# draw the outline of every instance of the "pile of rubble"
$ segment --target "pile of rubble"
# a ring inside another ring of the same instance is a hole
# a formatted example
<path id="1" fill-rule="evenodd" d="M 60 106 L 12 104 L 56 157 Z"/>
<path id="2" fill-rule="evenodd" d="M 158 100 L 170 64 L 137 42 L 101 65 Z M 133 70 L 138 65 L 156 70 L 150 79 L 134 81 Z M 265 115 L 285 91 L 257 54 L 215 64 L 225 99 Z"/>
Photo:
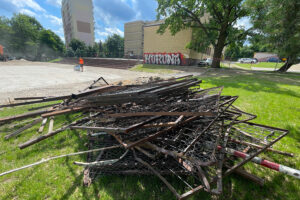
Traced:
<path id="1" fill-rule="evenodd" d="M 277 153 L 287 156 L 293 156 L 292 154 L 272 149 L 273 145 L 288 134 L 287 130 L 251 123 L 256 116 L 241 110 L 233 105 L 239 97 L 222 95 L 223 87 L 204 89 L 199 88 L 201 81 L 191 76 L 186 76 L 167 80 L 159 80 L 140 85 L 114 86 L 110 85 L 93 88 L 97 81 L 81 93 L 58 97 L 48 97 L 20 98 L 16 100 L 27 100 L 26 102 L 4 105 L 0 107 L 8 107 L 60 100 L 64 103 L 50 105 L 48 109 L 0 119 L 0 125 L 28 118 L 35 118 L 32 122 L 6 136 L 7 139 L 17 136 L 27 129 L 41 122 L 40 133 L 49 118 L 53 128 L 53 117 L 70 113 L 79 112 L 77 119 L 56 130 L 52 130 L 31 140 L 19 145 L 19 148 L 24 149 L 55 135 L 67 129 L 86 130 L 88 135 L 88 151 L 59 156 L 35 164 L 40 164 L 46 161 L 67 156 L 77 155 L 87 153 L 87 162 L 75 162 L 76 165 L 84 166 L 84 183 L 88 185 L 99 175 L 122 174 L 143 174 L 156 175 L 173 192 L 177 199 L 185 199 L 203 189 L 212 194 L 222 194 L 222 178 L 234 172 L 263 185 L 263 180 L 240 169 L 245 164 L 251 161 L 261 165 L 299 178 L 299 171 L 256 157 L 265 151 Z M 180 193 L 168 180 L 171 176 L 186 185 L 186 192 Z M 0 176 L 35 165 L 34 164 L 0 174 Z"/>

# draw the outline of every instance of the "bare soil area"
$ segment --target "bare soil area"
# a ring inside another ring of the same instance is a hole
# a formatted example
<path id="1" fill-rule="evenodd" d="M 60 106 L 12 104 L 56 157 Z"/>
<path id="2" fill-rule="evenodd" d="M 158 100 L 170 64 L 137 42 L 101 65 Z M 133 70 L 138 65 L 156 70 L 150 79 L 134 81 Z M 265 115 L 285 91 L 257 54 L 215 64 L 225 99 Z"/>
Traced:
<path id="1" fill-rule="evenodd" d="M 107 68 L 84 66 L 84 72 L 80 72 L 74 71 L 74 65 L 73 65 L 39 62 L 19 61 L 12 61 L 8 62 L 4 62 L 0 63 L 0 102 L 3 103 L 10 101 L 17 97 L 40 96 L 54 96 L 74 93 L 90 85 L 93 81 L 101 77 L 105 78 L 108 83 L 112 84 L 112 83 L 116 84 L 121 81 L 133 82 L 147 79 L 151 77 L 156 77 L 167 78 L 173 75 L 154 74 L 154 73 L 137 72 L 126 70 Z"/>

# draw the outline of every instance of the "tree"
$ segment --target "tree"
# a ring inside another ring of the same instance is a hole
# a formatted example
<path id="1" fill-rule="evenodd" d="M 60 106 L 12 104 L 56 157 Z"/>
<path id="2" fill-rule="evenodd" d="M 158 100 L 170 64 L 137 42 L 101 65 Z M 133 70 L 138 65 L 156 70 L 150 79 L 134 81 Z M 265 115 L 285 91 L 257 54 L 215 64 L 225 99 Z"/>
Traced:
<path id="1" fill-rule="evenodd" d="M 64 56 L 69 57 L 74 57 L 75 55 L 75 53 L 72 48 L 68 48 L 66 51 L 66 55 Z"/>
<path id="2" fill-rule="evenodd" d="M 223 50 L 225 46 L 240 38 L 245 38 L 248 31 L 241 32 L 239 29 L 234 27 L 238 19 L 247 16 L 248 12 L 243 5 L 244 0 L 174 0 L 170 1 L 158 0 L 158 6 L 157 10 L 158 14 L 156 18 L 160 19 L 161 17 L 165 18 L 165 23 L 161 25 L 158 32 L 163 34 L 168 27 L 173 35 L 174 35 L 181 30 L 188 28 L 193 28 L 193 39 L 188 47 L 197 51 L 202 51 L 210 45 L 214 46 L 214 53 L 212 67 L 219 68 Z M 203 19 L 207 17 L 207 21 Z"/>
<path id="3" fill-rule="evenodd" d="M 0 44 L 4 46 L 6 49 L 10 47 L 10 43 L 11 37 L 10 35 L 12 34 L 12 30 L 10 26 L 10 20 L 4 17 L 1 17 L 0 15 Z"/>
<path id="4" fill-rule="evenodd" d="M 255 52 L 266 52 L 277 53 L 275 52 L 274 52 L 274 48 L 272 48 L 264 35 L 260 33 L 256 32 L 250 32 L 247 39 L 247 42 L 251 44 L 245 46 L 245 40 L 237 41 L 232 43 L 226 48 L 225 55 L 226 58 L 230 58 L 234 60 L 236 60 L 239 58 L 244 58 L 253 57 Z"/>
<path id="5" fill-rule="evenodd" d="M 292 65 L 297 63 L 297 59 L 300 54 L 300 0 L 287 0 L 289 1 L 273 0 L 264 1 L 262 0 L 247 0 L 247 5 L 251 12 L 252 13 L 251 18 L 255 28 L 265 37 L 271 48 L 273 48 L 280 57 L 288 58 L 286 62 L 279 70 L 280 72 L 284 72 L 288 70 Z"/>
<path id="6" fill-rule="evenodd" d="M 87 48 L 87 52 L 85 53 L 87 53 L 87 57 L 96 57 L 98 53 L 98 45 L 96 44 L 92 46 L 88 46 Z"/>
<path id="7" fill-rule="evenodd" d="M 232 60 L 236 60 L 240 58 L 251 58 L 253 57 L 255 52 L 252 48 L 251 46 L 245 46 L 247 45 L 241 46 L 229 45 L 225 52 L 225 57 Z"/>
<path id="8" fill-rule="evenodd" d="M 124 38 L 116 34 L 113 35 L 108 37 L 105 42 L 105 52 L 107 57 L 114 58 L 120 58 L 124 57 Z"/>
<path id="9" fill-rule="evenodd" d="M 84 42 L 74 38 L 70 41 L 69 45 L 75 53 L 78 49 L 81 50 L 82 50 L 86 48 L 86 46 Z"/>
<path id="10" fill-rule="evenodd" d="M 19 57 L 26 57 L 33 60 L 41 59 L 42 55 L 49 57 L 60 55 L 65 51 L 64 43 L 61 40 L 56 34 L 49 30 L 45 30 L 39 22 L 33 17 L 22 14 L 15 14 L 10 20 L 4 17 L 0 17 L 0 42 L 6 49 L 7 53 Z"/>
<path id="11" fill-rule="evenodd" d="M 104 57 L 104 45 L 100 40 L 99 45 L 99 57 Z"/>
<path id="12" fill-rule="evenodd" d="M 62 55 L 65 47 L 64 48 L 64 44 L 60 38 L 60 37 L 50 30 L 43 30 L 40 32 L 39 39 L 39 56 L 45 55 L 48 57 L 56 57 Z"/>
<path id="13" fill-rule="evenodd" d="M 253 51 L 256 52 L 273 52 L 275 53 L 273 48 L 270 45 L 270 44 L 267 39 L 263 34 L 257 33 L 251 33 L 251 34 L 248 40 L 251 44 L 250 46 Z"/>
<path id="14" fill-rule="evenodd" d="M 22 14 L 15 14 L 10 21 L 11 27 L 13 31 L 11 37 L 11 42 L 10 46 L 14 52 L 17 52 L 30 58 L 32 59 L 36 58 L 38 45 L 37 45 L 39 37 L 39 32 L 44 29 L 43 28 L 39 22 L 33 17 Z"/>

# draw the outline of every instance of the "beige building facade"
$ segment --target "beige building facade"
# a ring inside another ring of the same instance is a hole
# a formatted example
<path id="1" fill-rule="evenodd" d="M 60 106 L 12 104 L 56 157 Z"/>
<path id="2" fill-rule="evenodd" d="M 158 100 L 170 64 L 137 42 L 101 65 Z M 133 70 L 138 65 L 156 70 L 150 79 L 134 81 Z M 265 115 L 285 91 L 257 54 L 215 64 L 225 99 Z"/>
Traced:
<path id="1" fill-rule="evenodd" d="M 125 46 L 124 44 L 125 52 L 125 56 L 130 57 L 143 57 L 144 63 L 153 64 L 178 65 L 191 65 L 195 64 L 200 60 L 206 58 L 213 58 L 213 48 L 209 47 L 205 52 L 201 53 L 191 50 L 186 47 L 189 42 L 193 39 L 193 29 L 186 29 L 179 32 L 173 36 L 168 29 L 162 35 L 157 33 L 158 28 L 164 21 L 157 21 L 149 22 L 137 21 L 125 24 L 124 28 L 125 38 Z"/>
<path id="2" fill-rule="evenodd" d="M 124 53 L 125 57 L 137 58 L 141 58 L 143 57 L 144 37 L 144 28 L 145 22 L 141 21 L 136 21 L 134 22 L 130 22 L 125 24 L 124 27 Z"/>
<path id="3" fill-rule="evenodd" d="M 95 38 L 94 33 L 94 26 L 93 5 L 93 1 L 91 0 L 63 0 L 62 3 L 62 9 L 61 9 L 63 21 L 65 39 L 67 46 L 73 38 L 83 41 L 86 45 L 90 46 L 94 45 Z"/>

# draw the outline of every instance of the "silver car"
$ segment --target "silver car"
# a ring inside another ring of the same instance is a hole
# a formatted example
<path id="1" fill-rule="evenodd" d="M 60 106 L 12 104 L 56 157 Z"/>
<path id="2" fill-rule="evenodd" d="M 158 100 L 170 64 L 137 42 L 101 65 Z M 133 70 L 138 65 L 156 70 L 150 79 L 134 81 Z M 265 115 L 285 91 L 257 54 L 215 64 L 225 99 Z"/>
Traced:
<path id="1" fill-rule="evenodd" d="M 258 61 L 256 59 L 250 58 L 242 58 L 237 61 L 240 63 L 255 63 Z"/>
<path id="2" fill-rule="evenodd" d="M 208 66 L 212 65 L 212 59 L 208 58 L 206 59 L 201 60 L 198 64 L 200 66 Z"/>

